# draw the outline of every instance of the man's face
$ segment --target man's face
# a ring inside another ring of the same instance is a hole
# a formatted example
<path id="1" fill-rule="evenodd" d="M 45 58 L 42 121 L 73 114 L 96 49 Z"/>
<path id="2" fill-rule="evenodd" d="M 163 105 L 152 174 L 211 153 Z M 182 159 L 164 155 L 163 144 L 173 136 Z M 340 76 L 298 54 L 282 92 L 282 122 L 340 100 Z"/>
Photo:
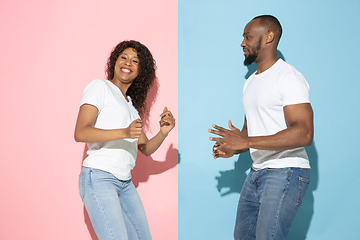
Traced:
<path id="1" fill-rule="evenodd" d="M 254 62 L 258 60 L 259 51 L 261 50 L 262 44 L 262 37 L 264 32 L 264 28 L 260 26 L 259 27 L 258 20 L 254 20 L 250 22 L 249 22 L 244 29 L 244 31 L 243 35 L 244 39 L 241 44 L 242 49 L 243 47 L 244 57 L 245 55 L 244 65 L 249 65 Z"/>

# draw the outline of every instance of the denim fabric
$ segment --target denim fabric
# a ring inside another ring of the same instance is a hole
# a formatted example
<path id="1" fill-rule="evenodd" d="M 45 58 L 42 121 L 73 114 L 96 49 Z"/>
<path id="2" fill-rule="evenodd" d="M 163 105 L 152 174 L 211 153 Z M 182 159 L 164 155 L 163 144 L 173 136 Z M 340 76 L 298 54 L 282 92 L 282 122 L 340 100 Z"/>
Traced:
<path id="1" fill-rule="evenodd" d="M 248 175 L 243 186 L 240 196 L 237 213 L 234 235 L 234 240 L 254 240 L 285 240 L 296 213 L 300 206 L 310 181 L 310 169 L 296 168 L 272 168 L 270 169 L 264 169 L 256 171 L 252 169 Z"/>
<path id="2" fill-rule="evenodd" d="M 79 192 L 90 218 L 92 225 L 99 240 L 150 240 L 151 236 L 143 205 L 137 191 L 134 186 L 131 180 L 125 181 L 119 180 L 110 173 L 101 170 L 83 167 L 79 180 Z"/>

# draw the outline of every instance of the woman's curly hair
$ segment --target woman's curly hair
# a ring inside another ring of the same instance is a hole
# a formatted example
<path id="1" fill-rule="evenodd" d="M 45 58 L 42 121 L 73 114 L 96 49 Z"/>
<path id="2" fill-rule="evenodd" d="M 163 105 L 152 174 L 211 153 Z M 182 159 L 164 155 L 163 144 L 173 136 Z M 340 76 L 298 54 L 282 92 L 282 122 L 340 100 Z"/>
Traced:
<path id="1" fill-rule="evenodd" d="M 123 41 L 118 44 L 112 51 L 108 59 L 106 69 L 107 80 L 112 80 L 114 76 L 114 72 L 115 64 L 119 56 L 124 50 L 128 48 L 132 48 L 136 50 L 139 61 L 139 72 L 137 77 L 136 77 L 126 93 L 126 95 L 130 96 L 134 106 L 138 111 L 141 116 L 146 113 L 146 100 L 148 92 L 150 88 L 153 84 L 156 78 L 156 64 L 153 58 L 151 53 L 148 48 L 139 42 L 132 40 L 128 41 Z"/>

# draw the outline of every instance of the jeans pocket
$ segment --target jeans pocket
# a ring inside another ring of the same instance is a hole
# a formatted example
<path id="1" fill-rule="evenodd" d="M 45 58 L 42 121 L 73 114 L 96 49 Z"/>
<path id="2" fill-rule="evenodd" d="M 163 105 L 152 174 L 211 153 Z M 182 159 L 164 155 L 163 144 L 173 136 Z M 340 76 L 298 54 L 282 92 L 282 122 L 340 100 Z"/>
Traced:
<path id="1" fill-rule="evenodd" d="M 90 178 L 92 183 L 98 182 L 102 182 L 104 180 L 112 179 L 114 178 L 113 174 L 110 173 L 99 169 L 90 169 Z"/>
<path id="2" fill-rule="evenodd" d="M 297 208 L 299 208 L 302 202 L 304 196 L 309 185 L 310 181 L 311 180 L 306 178 L 300 177 L 299 178 L 299 186 L 298 193 Z"/>

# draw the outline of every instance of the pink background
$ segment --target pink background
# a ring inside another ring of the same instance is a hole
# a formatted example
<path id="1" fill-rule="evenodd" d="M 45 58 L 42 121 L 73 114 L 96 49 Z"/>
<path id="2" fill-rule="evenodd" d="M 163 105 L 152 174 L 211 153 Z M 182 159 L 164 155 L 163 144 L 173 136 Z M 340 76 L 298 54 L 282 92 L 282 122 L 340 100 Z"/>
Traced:
<path id="1" fill-rule="evenodd" d="M 96 239 L 93 233 L 81 200 L 78 194 L 78 178 L 84 153 L 85 144 L 73 141 L 73 132 L 83 88 L 94 78 L 104 78 L 104 69 L 109 52 L 119 42 L 126 39 L 135 39 L 145 44 L 151 51 L 157 62 L 159 83 L 158 89 L 152 89 L 151 97 L 156 97 L 150 116 L 150 122 L 146 130 L 148 137 L 152 137 L 158 130 L 159 115 L 166 105 L 177 118 L 177 1 L 148 0 L 128 1 L 94 0 L 78 1 L 70 0 L 52 1 L 0 0 L 0 65 L 1 79 L 0 98 L 3 106 L 0 126 L 1 138 L 0 211 L 0 227 L 1 239 L 50 239 L 54 240 L 75 239 Z M 177 216 L 178 203 L 177 192 L 177 128 L 175 128 L 161 147 L 150 159 L 139 154 L 138 164 L 133 172 L 135 184 L 142 198 L 147 214 L 153 239 L 178 239 Z"/>

